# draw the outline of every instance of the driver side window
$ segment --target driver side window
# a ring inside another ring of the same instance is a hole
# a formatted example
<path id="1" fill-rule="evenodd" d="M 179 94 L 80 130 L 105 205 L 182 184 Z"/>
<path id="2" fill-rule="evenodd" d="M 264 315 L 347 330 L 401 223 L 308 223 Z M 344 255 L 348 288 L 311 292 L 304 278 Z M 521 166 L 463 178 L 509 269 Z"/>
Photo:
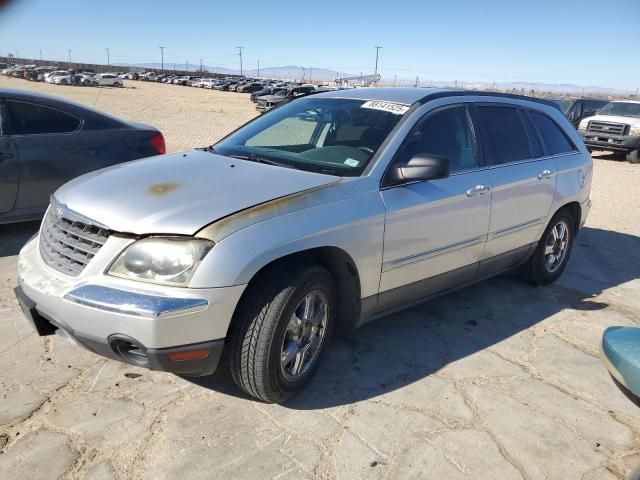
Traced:
<path id="1" fill-rule="evenodd" d="M 460 105 L 451 107 L 446 107 L 435 112 L 428 113 L 414 128 L 408 136 L 400 156 L 400 161 L 405 162 L 417 154 L 425 154 L 440 155 L 446 157 L 450 163 L 450 172 L 456 172 L 477 168 L 477 153 L 471 120 L 466 106 Z"/>

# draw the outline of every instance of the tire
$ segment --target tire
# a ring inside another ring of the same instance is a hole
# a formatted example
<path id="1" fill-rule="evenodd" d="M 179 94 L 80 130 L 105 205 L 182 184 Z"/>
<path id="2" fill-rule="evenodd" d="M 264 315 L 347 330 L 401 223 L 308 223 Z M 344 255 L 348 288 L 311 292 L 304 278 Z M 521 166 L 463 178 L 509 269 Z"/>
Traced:
<path id="1" fill-rule="evenodd" d="M 84 86 L 91 86 L 92 84 L 93 83 L 89 80 L 84 80 L 83 83 Z"/>
<path id="2" fill-rule="evenodd" d="M 66 85 L 68 84 L 67 80 L 64 79 L 60 81 L 61 86 L 62 85 Z"/>
<path id="3" fill-rule="evenodd" d="M 113 85 L 113 87 L 114 87 L 118 88 L 122 86 L 121 83 L 117 82 L 116 81 Z"/>
<path id="4" fill-rule="evenodd" d="M 235 313 L 229 338 L 227 358 L 232 377 L 237 385 L 248 394 L 265 402 L 274 403 L 284 402 L 303 389 L 315 373 L 331 334 L 335 313 L 336 297 L 333 279 L 327 269 L 314 265 L 297 265 L 293 263 L 283 263 L 268 270 L 252 281 Z M 307 298 L 314 307 L 311 315 L 304 315 Z M 289 361 L 282 360 L 285 351 L 289 352 Z M 300 319 L 310 316 L 314 321 Z"/>
<path id="5" fill-rule="evenodd" d="M 626 159 L 629 163 L 633 164 L 637 164 L 640 163 L 640 150 L 636 149 L 626 154 Z"/>
<path id="6" fill-rule="evenodd" d="M 560 277 L 569 261 L 577 228 L 576 221 L 567 210 L 560 210 L 553 217 L 544 232 L 535 250 L 527 262 L 518 269 L 521 276 L 528 282 L 536 286 L 546 285 L 554 282 Z M 566 231 L 566 240 L 563 240 L 565 233 L 558 229 L 561 223 Z M 556 237 L 560 240 L 554 240 L 554 231 Z"/>

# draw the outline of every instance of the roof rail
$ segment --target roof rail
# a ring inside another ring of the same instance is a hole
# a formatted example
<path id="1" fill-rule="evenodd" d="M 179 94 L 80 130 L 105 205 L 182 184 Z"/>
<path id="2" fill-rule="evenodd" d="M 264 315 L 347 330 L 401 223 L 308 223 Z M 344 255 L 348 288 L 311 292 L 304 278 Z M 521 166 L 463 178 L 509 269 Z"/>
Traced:
<path id="1" fill-rule="evenodd" d="M 540 98 L 514 94 L 482 91 L 460 90 L 453 90 L 449 91 L 442 91 L 429 94 L 420 99 L 417 103 L 422 104 L 438 98 L 444 98 L 454 96 L 488 96 L 505 98 L 528 101 L 538 103 L 558 109 L 560 108 L 556 103 Z"/>

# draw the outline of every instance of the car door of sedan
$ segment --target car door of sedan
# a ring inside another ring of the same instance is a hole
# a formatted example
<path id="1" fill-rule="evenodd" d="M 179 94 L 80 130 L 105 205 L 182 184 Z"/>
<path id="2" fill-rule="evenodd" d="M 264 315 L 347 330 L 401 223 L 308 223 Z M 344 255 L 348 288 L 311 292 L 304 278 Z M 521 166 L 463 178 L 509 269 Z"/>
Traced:
<path id="1" fill-rule="evenodd" d="M 489 225 L 492 186 L 489 172 L 481 167 L 481 151 L 469 108 L 464 104 L 453 104 L 428 112 L 415 126 L 400 149 L 395 161 L 402 162 L 417 154 L 430 154 L 443 155 L 449 159 L 452 174 L 447 178 L 410 183 L 383 189 L 381 193 L 386 209 L 383 261 L 378 309 L 382 311 L 474 280 L 483 252 Z"/>
<path id="2" fill-rule="evenodd" d="M 66 113 L 50 107 L 29 102 L 7 99 L 6 104 L 6 117 L 7 134 L 14 143 L 20 158 L 19 166 L 20 172 L 20 185 L 15 204 L 15 209 L 32 211 L 45 209 L 48 204 L 51 193 L 64 183 L 79 174 L 75 165 L 79 161 L 87 164 L 85 148 L 70 141 L 70 136 L 78 135 L 81 124 L 79 119 Z"/>
<path id="3" fill-rule="evenodd" d="M 12 210 L 14 206 L 18 192 L 19 180 L 19 173 L 18 154 L 13 140 L 5 134 L 6 124 L 4 112 L 4 101 L 0 98 L 0 213 L 4 213 Z"/>

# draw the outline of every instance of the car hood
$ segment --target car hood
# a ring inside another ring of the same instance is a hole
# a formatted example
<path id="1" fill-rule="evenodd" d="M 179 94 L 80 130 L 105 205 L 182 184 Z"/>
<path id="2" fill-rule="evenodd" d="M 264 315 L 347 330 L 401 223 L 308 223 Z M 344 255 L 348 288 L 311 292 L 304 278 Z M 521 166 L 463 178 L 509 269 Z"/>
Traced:
<path id="1" fill-rule="evenodd" d="M 339 177 L 274 166 L 226 157 L 199 150 L 148 158 L 99 170 L 74 179 L 57 190 L 54 195 L 56 202 L 72 211 L 114 231 L 136 234 L 177 234 L 192 235 L 205 226 L 229 215 L 262 203 L 339 181 Z"/>
<path id="2" fill-rule="evenodd" d="M 594 116 L 588 117 L 584 120 L 591 121 L 599 121 L 613 123 L 621 123 L 633 126 L 640 126 L 640 118 L 634 117 L 623 116 L 607 115 L 596 115 Z"/>
<path id="3" fill-rule="evenodd" d="M 285 99 L 285 97 L 276 95 L 265 95 L 259 97 L 259 100 L 267 102 L 277 102 Z"/>

